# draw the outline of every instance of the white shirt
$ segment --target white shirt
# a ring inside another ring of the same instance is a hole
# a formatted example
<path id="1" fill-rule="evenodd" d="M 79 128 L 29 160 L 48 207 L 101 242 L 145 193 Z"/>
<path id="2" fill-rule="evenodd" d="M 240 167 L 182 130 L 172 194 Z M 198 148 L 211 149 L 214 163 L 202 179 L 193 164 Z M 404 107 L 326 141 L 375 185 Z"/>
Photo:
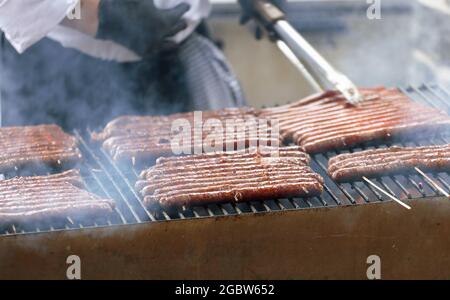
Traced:
<path id="1" fill-rule="evenodd" d="M 99 40 L 88 35 L 67 27 L 59 25 L 74 9 L 78 7 L 78 0 L 0 0 L 0 29 L 4 32 L 7 39 L 19 53 L 23 53 L 27 49 L 45 37 L 55 40 L 65 47 L 74 48 L 87 54 L 95 57 L 107 60 L 114 60 L 120 62 L 127 62 L 140 60 L 140 57 L 131 50 L 123 46 L 111 41 Z M 206 18 L 210 12 L 210 5 L 209 0 L 154 0 L 157 7 L 162 8 L 170 8 L 174 7 L 180 3 L 185 2 L 191 5 L 190 9 L 183 17 L 188 24 L 187 28 L 173 37 L 173 41 L 180 42 L 187 38 L 195 29 L 203 18 Z"/>

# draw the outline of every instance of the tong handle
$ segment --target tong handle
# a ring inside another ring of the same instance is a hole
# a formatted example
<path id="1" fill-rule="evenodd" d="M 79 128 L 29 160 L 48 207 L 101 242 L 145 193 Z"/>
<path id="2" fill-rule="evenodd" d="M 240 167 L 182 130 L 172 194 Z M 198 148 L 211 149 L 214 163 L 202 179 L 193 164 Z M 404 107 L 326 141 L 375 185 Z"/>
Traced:
<path id="1" fill-rule="evenodd" d="M 285 15 L 283 11 L 280 10 L 277 6 L 266 0 L 250 0 L 253 1 L 253 6 L 258 15 L 263 23 L 267 26 L 274 25 L 277 21 L 285 19 Z"/>
<path id="2" fill-rule="evenodd" d="M 308 70 L 317 80 L 325 90 L 330 89 L 337 90 L 342 93 L 347 102 L 353 105 L 355 105 L 364 100 L 358 89 L 350 79 L 335 69 L 302 35 L 285 20 L 284 19 L 276 22 L 273 26 L 274 30 L 279 38 L 285 42 L 290 47 L 292 51 L 305 65 Z"/>
<path id="3" fill-rule="evenodd" d="M 306 68 L 320 84 L 323 89 L 330 89 L 339 90 L 344 96 L 350 104 L 356 104 L 362 101 L 362 97 L 357 88 L 347 77 L 333 68 L 323 56 L 295 29 L 288 22 L 284 13 L 275 5 L 269 1 L 265 0 L 251 0 L 255 12 L 255 16 L 260 23 L 266 27 L 271 37 L 275 40 L 282 40 L 290 49 L 295 56 L 304 64 Z"/>
<path id="4" fill-rule="evenodd" d="M 256 13 L 256 17 L 269 31 L 273 35 L 275 34 L 278 38 L 284 41 L 300 59 L 305 61 L 312 70 L 311 71 L 319 72 L 319 75 L 323 81 L 331 81 L 329 77 L 335 77 L 335 71 L 327 61 L 292 27 L 290 25 L 286 20 L 285 14 L 274 4 L 267 0 L 250 0 Z"/>

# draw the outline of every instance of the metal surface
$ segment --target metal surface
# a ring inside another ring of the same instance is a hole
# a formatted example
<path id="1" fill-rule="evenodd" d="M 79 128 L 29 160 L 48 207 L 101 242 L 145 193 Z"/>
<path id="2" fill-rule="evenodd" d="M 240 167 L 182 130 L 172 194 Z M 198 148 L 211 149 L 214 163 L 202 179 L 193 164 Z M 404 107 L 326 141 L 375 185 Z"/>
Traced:
<path id="1" fill-rule="evenodd" d="M 11 236 L 0 240 L 0 279 L 65 279 L 67 267 L 66 260 L 69 255 L 78 255 L 81 260 L 81 279 L 366 279 L 367 259 L 370 255 L 378 255 L 381 259 L 381 275 L 383 279 L 450 279 L 450 244 L 447 237 L 450 233 L 450 224 L 448 199 L 438 198 L 425 200 L 407 200 L 413 208 L 410 212 L 393 202 L 330 208 L 316 208 L 305 210 L 291 210 L 254 214 L 160 222 L 74 231 L 65 231 L 42 234 Z"/>

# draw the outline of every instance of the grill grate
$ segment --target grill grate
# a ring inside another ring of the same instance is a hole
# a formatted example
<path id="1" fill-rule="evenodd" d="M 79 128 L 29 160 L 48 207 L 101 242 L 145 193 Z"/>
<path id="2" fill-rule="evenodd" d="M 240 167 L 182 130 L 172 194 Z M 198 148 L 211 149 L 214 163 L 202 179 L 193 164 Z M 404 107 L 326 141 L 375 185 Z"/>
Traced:
<path id="1" fill-rule="evenodd" d="M 350 149 L 323 153 L 312 156 L 311 167 L 323 177 L 325 182 L 325 189 L 320 197 L 280 199 L 261 202 L 257 201 L 235 204 L 218 204 L 166 210 L 159 208 L 146 209 L 142 204 L 134 187 L 140 170 L 128 166 L 116 165 L 104 150 L 97 151 L 93 149 L 80 133 L 76 131 L 76 135 L 80 141 L 80 147 L 85 157 L 86 161 L 82 167 L 82 173 L 90 191 L 115 200 L 117 205 L 115 214 L 111 218 L 92 222 L 82 222 L 68 219 L 62 224 L 51 224 L 26 228 L 15 225 L 4 231 L 4 235 L 9 235 L 47 231 L 80 229 L 90 227 L 107 226 L 173 220 L 256 213 L 287 210 L 298 210 L 311 208 L 356 205 L 374 202 L 392 201 L 386 195 L 382 195 L 372 187 L 361 181 L 349 183 L 336 183 L 327 174 L 328 160 L 337 154 L 360 151 L 365 149 L 384 148 L 392 145 L 407 146 L 432 145 L 450 143 L 450 132 L 441 133 L 434 137 L 423 138 L 417 141 L 405 140 L 399 140 L 382 144 L 374 142 L 358 145 Z M 417 174 L 403 174 L 370 179 L 400 200 L 426 198 L 438 196 L 439 192 L 431 185 Z M 424 103 L 450 113 L 450 92 L 444 88 L 434 84 L 429 85 L 425 84 L 417 87 L 411 86 L 399 89 L 413 100 Z M 433 173 L 426 174 L 450 193 L 450 174 L 445 172 Z"/>
<path id="2" fill-rule="evenodd" d="M 325 181 L 325 191 L 320 197 L 308 198 L 301 198 L 279 199 L 261 202 L 257 201 L 235 204 L 220 204 L 187 208 L 179 208 L 169 211 L 158 208 L 148 210 L 143 208 L 133 187 L 141 170 L 126 166 L 116 165 L 105 151 L 101 151 L 100 159 L 114 171 L 114 178 L 122 182 L 120 186 L 124 187 L 124 193 L 128 199 L 133 199 L 132 203 L 138 203 L 137 208 L 146 211 L 149 217 L 141 220 L 148 221 L 156 221 L 179 219 L 266 212 L 283 210 L 302 209 L 317 207 L 327 207 L 347 205 L 356 205 L 373 202 L 392 201 L 386 196 L 381 194 L 372 187 L 361 181 L 340 184 L 333 181 L 326 173 L 329 159 L 337 154 L 360 151 L 366 149 L 387 147 L 393 145 L 414 146 L 450 143 L 450 133 L 443 133 L 438 136 L 413 142 L 406 140 L 401 140 L 390 143 L 381 144 L 374 142 L 358 145 L 350 149 L 339 151 L 333 151 L 312 156 L 311 167 L 317 172 L 322 175 Z M 397 196 L 400 200 L 434 197 L 439 195 L 438 191 L 431 185 L 416 174 L 403 174 L 405 175 L 385 176 L 371 179 L 380 186 L 393 195 Z M 417 87 L 400 88 L 402 91 L 414 100 L 427 104 L 450 113 L 450 101 L 447 103 L 446 99 L 450 99 L 450 93 L 443 88 L 436 85 L 424 85 Z M 445 190 L 450 191 L 450 175 L 446 173 L 426 173 L 435 181 L 441 183 Z"/>
<path id="3" fill-rule="evenodd" d="M 120 189 L 115 186 L 112 179 L 101 167 L 96 159 L 90 155 L 86 148 L 81 145 L 85 160 L 82 165 L 78 166 L 88 191 L 103 197 L 109 198 L 115 200 L 116 206 L 114 212 L 109 216 L 93 220 L 81 219 L 78 220 L 67 217 L 63 220 L 55 222 L 55 221 L 48 222 L 44 221 L 38 223 L 28 224 L 16 224 L 0 226 L 0 236 L 5 235 L 5 236 L 12 235 L 33 233 L 48 232 L 63 230 L 70 230 L 117 225 L 133 224 L 138 222 L 129 207 L 125 206 L 126 199 L 121 197 L 122 193 Z M 49 175 L 57 170 L 49 171 L 36 170 L 32 174 L 28 171 L 24 174 L 18 172 L 14 172 L 4 175 L 5 179 L 11 178 L 15 176 L 19 176 L 29 175 L 33 176 L 40 175 Z M 62 165 L 60 169 L 66 169 Z"/>

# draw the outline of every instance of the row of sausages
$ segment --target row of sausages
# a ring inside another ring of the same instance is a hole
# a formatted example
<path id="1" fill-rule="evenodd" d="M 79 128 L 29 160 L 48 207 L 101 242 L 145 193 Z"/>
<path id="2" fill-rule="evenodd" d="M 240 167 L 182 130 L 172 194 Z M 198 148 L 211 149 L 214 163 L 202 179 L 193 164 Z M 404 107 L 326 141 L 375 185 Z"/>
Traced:
<path id="1" fill-rule="evenodd" d="M 294 197 L 307 197 L 320 195 L 323 190 L 323 179 L 308 166 L 309 156 L 297 147 L 288 147 L 274 150 L 262 150 L 258 148 L 235 152 L 228 152 L 190 156 L 159 159 L 154 167 L 143 171 L 135 188 L 141 193 L 145 205 L 150 206 L 157 204 L 163 207 L 180 206 L 205 205 L 216 203 L 229 202 L 233 203 Z"/>

